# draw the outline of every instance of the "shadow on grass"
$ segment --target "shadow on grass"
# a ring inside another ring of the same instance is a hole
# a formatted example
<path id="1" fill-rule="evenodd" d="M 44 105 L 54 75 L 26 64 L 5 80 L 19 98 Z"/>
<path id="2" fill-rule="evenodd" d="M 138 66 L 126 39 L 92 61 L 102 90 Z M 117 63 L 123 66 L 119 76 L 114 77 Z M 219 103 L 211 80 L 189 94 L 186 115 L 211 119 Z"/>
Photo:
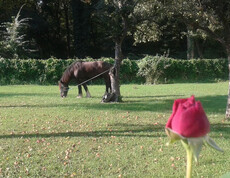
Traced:
<path id="1" fill-rule="evenodd" d="M 104 104 L 98 103 L 74 103 L 68 104 L 70 103 L 56 104 L 24 104 L 6 105 L 0 106 L 0 108 L 41 108 L 65 108 L 66 110 L 70 110 L 74 109 L 79 110 L 77 109 L 82 109 L 91 110 L 89 109 L 98 110 L 103 110 L 110 111 L 119 110 L 128 111 L 139 112 L 143 111 L 162 112 L 168 111 L 170 110 L 172 106 L 173 100 L 166 100 L 157 102 L 153 100 L 149 100 L 151 101 L 136 101 L 117 103 L 108 103 Z"/>
<path id="2" fill-rule="evenodd" d="M 80 132 L 72 132 L 52 133 L 42 133 L 22 134 L 21 134 L 0 135 L 0 139 L 21 138 L 40 138 L 63 137 L 113 137 L 111 136 L 120 137 L 166 137 L 166 135 L 164 132 L 164 128 L 165 126 L 160 124 L 158 125 L 142 125 L 118 123 L 114 125 L 110 125 L 111 128 L 107 130 L 90 131 Z"/>
<path id="3" fill-rule="evenodd" d="M 148 98 L 146 99 L 150 98 L 148 99 L 153 98 L 159 98 L 172 97 L 184 97 L 184 95 L 157 95 L 153 96 L 126 96 L 123 98 L 142 98 L 140 99 Z"/>
<path id="4" fill-rule="evenodd" d="M 215 95 L 213 96 L 206 96 L 197 98 L 197 100 L 201 101 L 203 107 L 206 113 L 220 113 L 225 114 L 227 101 L 227 95 Z"/>
<path id="5" fill-rule="evenodd" d="M 9 97 L 13 97 L 28 96 L 32 96 L 30 97 L 37 96 L 46 96 L 53 97 L 58 94 L 52 93 L 18 93 L 14 92 L 16 93 L 0 93 L 0 98 Z"/>
<path id="6" fill-rule="evenodd" d="M 49 133 L 36 133 L 20 134 L 0 135 L 0 139 L 6 139 L 23 138 L 21 139 L 28 138 L 43 138 L 60 137 L 64 137 L 62 138 L 69 137 L 114 137 L 138 137 L 142 138 L 144 137 L 149 138 L 162 137 L 166 137 L 165 130 L 164 132 L 165 125 L 159 124 L 155 125 L 153 124 L 149 125 L 137 124 L 133 124 L 117 123 L 113 125 L 109 125 L 110 129 L 104 130 L 93 131 L 75 132 L 71 132 Z M 222 134 L 221 138 L 222 137 L 230 139 L 230 124 L 226 123 L 221 123 L 219 124 L 212 124 L 211 127 L 211 133 L 215 133 L 217 135 L 213 137 L 221 137 L 218 135 Z"/>
<path id="7" fill-rule="evenodd" d="M 217 123 L 215 124 L 211 124 L 211 132 L 214 132 L 218 134 L 219 135 L 215 137 L 220 137 L 220 134 L 222 134 L 221 137 L 228 138 L 230 138 L 230 124 L 226 123 Z"/>
<path id="8" fill-rule="evenodd" d="M 98 102 L 99 103 L 86 103 L 78 102 L 76 99 L 76 103 L 66 103 L 64 100 L 63 103 L 58 104 L 54 103 L 35 104 L 24 104 L 6 105 L 0 106 L 0 108 L 15 108 L 13 107 L 20 108 L 53 108 L 58 107 L 56 108 L 76 109 L 76 110 L 80 108 L 82 109 L 107 110 L 107 111 L 114 110 L 121 110 L 137 112 L 141 111 L 160 112 L 169 112 L 171 111 L 174 100 L 179 98 L 183 98 L 183 95 L 163 95 L 159 96 L 134 96 L 124 97 L 124 102 L 118 103 L 106 103 L 102 104 Z M 226 109 L 227 97 L 226 95 L 218 95 L 214 96 L 212 95 L 210 96 L 199 97 L 195 99 L 202 101 L 201 102 L 203 106 L 203 107 L 207 114 L 212 113 L 217 113 L 224 114 Z M 33 94 L 26 94 L 29 96 L 35 95 Z"/>

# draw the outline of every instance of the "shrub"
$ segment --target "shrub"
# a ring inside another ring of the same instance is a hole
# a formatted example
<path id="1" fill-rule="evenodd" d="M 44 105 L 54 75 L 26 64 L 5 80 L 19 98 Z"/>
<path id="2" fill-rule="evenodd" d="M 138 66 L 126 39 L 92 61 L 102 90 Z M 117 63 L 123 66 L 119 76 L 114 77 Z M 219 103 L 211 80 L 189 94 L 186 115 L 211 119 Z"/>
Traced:
<path id="1" fill-rule="evenodd" d="M 3 23 L 0 27 L 3 27 L 5 31 L 1 32 L 1 36 L 3 36 L 3 40 L 1 41 L 0 42 L 0 56 L 10 58 L 17 58 L 21 55 L 26 52 L 30 52 L 30 50 L 28 49 L 26 49 L 26 43 L 28 43 L 29 42 L 24 40 L 25 35 L 22 33 L 23 29 L 27 27 L 28 25 L 29 18 L 20 18 L 21 11 L 24 5 L 22 5 L 17 14 L 16 17 L 12 17 L 12 22 Z"/>
<path id="2" fill-rule="evenodd" d="M 122 63 L 120 71 L 120 76 L 121 80 L 123 83 L 127 83 L 138 82 L 143 81 L 143 78 L 137 76 L 137 75 L 139 68 L 136 61 L 128 59 L 124 59 L 122 62 Z"/>
<path id="3" fill-rule="evenodd" d="M 138 62 L 139 71 L 138 72 L 138 76 L 144 77 L 147 83 L 155 84 L 156 83 L 160 80 L 166 77 L 166 73 L 165 72 L 167 68 L 171 66 L 170 61 L 170 59 L 162 57 L 157 56 L 151 57 L 153 56 L 147 56 Z"/>
<path id="4" fill-rule="evenodd" d="M 169 58 L 166 58 L 162 56 L 147 56 L 138 62 L 139 71 L 138 72 L 138 76 L 141 76 L 145 78 L 146 83 L 166 83 L 174 81 L 205 81 L 209 80 L 213 81 L 221 79 L 222 80 L 226 80 L 228 76 L 228 63 L 227 59 L 208 59 L 186 60 L 181 60 Z"/>

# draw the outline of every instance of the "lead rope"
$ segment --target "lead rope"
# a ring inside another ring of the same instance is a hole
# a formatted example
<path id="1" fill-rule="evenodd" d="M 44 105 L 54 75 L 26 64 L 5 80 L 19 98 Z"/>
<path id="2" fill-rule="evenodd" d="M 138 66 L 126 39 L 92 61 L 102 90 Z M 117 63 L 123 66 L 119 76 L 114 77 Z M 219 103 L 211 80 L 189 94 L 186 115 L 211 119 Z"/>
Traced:
<path id="1" fill-rule="evenodd" d="M 96 78 L 101 75 L 109 71 L 111 68 L 107 70 L 89 79 L 75 86 L 78 86 L 88 82 L 89 81 Z M 71 89 L 70 87 L 69 90 Z"/>

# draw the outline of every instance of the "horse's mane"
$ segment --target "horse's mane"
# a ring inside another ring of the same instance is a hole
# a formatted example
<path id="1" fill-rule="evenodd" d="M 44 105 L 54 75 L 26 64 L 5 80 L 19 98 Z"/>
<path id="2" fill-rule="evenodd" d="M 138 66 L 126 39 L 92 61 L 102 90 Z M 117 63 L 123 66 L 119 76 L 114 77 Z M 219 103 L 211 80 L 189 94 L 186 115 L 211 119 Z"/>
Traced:
<path id="1" fill-rule="evenodd" d="M 74 71 L 74 68 L 79 68 L 77 69 L 81 68 L 82 64 L 82 61 L 78 62 L 80 61 L 75 61 L 77 62 L 74 62 L 68 67 L 67 68 L 63 74 L 60 81 L 63 82 L 69 81 Z"/>

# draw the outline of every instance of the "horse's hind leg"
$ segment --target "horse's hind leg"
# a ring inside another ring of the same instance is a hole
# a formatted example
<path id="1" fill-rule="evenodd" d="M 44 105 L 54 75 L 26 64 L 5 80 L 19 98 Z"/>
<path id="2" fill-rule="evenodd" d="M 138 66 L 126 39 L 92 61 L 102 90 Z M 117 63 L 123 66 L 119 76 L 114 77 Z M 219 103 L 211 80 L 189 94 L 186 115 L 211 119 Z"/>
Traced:
<path id="1" fill-rule="evenodd" d="M 81 85 L 78 85 L 78 94 L 77 98 L 82 98 L 82 89 Z"/>
<path id="2" fill-rule="evenodd" d="M 86 97 L 90 98 L 91 97 L 90 93 L 86 84 L 83 84 L 83 86 L 86 92 Z"/>

